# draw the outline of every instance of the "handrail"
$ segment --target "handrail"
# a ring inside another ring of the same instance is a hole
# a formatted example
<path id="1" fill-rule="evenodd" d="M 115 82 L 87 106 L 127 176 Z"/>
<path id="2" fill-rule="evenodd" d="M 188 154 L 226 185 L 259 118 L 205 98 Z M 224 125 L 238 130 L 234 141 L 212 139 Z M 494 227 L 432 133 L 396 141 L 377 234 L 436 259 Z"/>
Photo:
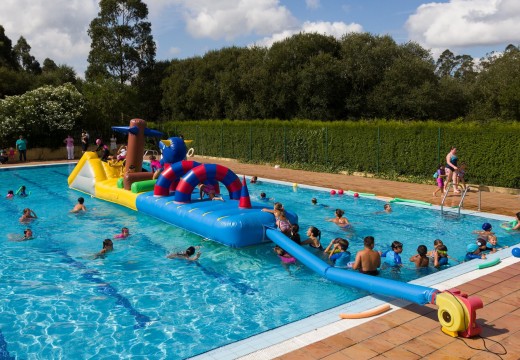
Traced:
<path id="1" fill-rule="evenodd" d="M 464 200 L 466 195 L 470 188 L 470 185 L 467 185 L 463 193 L 462 194 L 461 199 L 459 203 L 458 210 L 458 214 L 460 217 L 460 212 L 463 205 Z"/>
<path id="2" fill-rule="evenodd" d="M 451 181 L 448 185 L 441 202 L 441 216 L 443 213 L 443 209 L 445 200 L 448 194 L 450 189 L 453 184 Z"/>

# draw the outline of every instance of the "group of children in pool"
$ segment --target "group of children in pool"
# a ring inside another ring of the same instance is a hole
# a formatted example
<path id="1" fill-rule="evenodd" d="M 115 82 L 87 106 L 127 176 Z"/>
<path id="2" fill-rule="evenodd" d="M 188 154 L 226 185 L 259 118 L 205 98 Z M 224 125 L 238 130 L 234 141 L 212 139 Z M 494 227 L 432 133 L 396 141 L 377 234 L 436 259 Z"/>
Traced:
<path id="1" fill-rule="evenodd" d="M 370 236 L 365 237 L 364 242 L 365 248 L 356 255 L 355 261 L 351 261 L 351 254 L 348 250 L 349 244 L 348 240 L 339 237 L 332 240 L 324 250 L 321 241 L 321 231 L 317 228 L 311 225 L 306 232 L 307 239 L 302 241 L 298 233 L 300 227 L 296 224 L 291 224 L 287 218 L 283 206 L 280 202 L 275 202 L 273 209 L 264 208 L 262 211 L 271 213 L 275 216 L 276 224 L 279 230 L 299 245 L 308 245 L 312 248 L 323 251 L 333 266 L 341 268 L 350 268 L 372 275 L 377 274 L 379 266 L 403 267 L 401 256 L 403 245 L 400 241 L 394 241 L 391 245 L 391 249 L 383 252 L 374 250 L 374 239 Z M 431 264 L 437 268 L 448 265 L 448 259 L 460 262 L 448 255 L 448 249 L 439 238 L 433 242 L 434 248 L 428 252 L 426 245 L 420 244 L 417 249 L 417 254 L 410 257 L 409 261 L 415 264 L 415 268 L 427 268 Z M 497 243 L 497 237 L 492 231 L 492 226 L 488 223 L 484 223 L 481 230 L 472 232 L 478 235 L 476 242 L 468 245 L 465 262 L 476 258 L 485 259 L 488 252 L 493 253 L 502 248 Z M 336 209 L 334 218 L 325 220 L 332 222 L 345 229 L 352 229 L 352 225 L 344 215 L 344 210 Z M 275 246 L 274 251 L 284 264 L 296 263 L 296 258 L 279 246 Z M 383 212 L 390 213 L 392 209 L 390 204 L 385 204 Z M 314 197 L 311 201 L 315 206 L 318 202 Z M 520 212 L 516 216 L 520 221 Z"/>

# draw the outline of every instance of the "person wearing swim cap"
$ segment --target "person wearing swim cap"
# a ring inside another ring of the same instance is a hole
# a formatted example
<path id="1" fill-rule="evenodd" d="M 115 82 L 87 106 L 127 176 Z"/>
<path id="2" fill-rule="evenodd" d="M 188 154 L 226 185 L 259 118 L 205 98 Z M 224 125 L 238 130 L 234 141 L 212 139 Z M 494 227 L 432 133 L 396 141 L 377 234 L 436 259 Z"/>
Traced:
<path id="1" fill-rule="evenodd" d="M 479 245 L 475 243 L 476 244 L 471 244 L 467 245 L 467 252 L 465 257 L 465 261 L 469 261 L 473 259 L 486 259 L 486 255 L 479 250 Z"/>
<path id="2" fill-rule="evenodd" d="M 195 261 L 199 259 L 201 255 L 201 252 L 199 251 L 195 254 L 196 250 L 201 248 L 199 247 L 189 246 L 186 250 L 182 252 L 172 253 L 168 255 L 167 254 L 167 258 L 172 259 L 176 258 L 179 259 L 183 259 L 191 261 Z"/>
<path id="3" fill-rule="evenodd" d="M 476 238 L 480 239 L 484 239 L 487 243 L 488 238 L 490 235 L 494 235 L 494 232 L 492 232 L 492 226 L 490 223 L 486 222 L 482 224 L 482 230 L 477 230 L 473 231 L 473 234 L 477 234 L 479 236 Z"/>

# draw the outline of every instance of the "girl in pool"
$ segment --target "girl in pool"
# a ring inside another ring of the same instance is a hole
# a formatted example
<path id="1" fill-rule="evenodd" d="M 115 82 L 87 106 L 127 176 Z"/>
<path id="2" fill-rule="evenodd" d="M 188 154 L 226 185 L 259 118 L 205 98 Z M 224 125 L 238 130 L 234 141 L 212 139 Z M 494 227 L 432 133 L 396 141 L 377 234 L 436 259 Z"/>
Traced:
<path id="1" fill-rule="evenodd" d="M 111 239 L 105 239 L 103 242 L 103 246 L 102 250 L 95 255 L 93 259 L 102 258 L 104 258 L 107 253 L 113 251 L 113 243 Z"/>
<path id="2" fill-rule="evenodd" d="M 510 222 L 505 222 L 501 224 L 501 227 L 508 231 L 513 230 L 520 230 L 520 212 L 515 213 L 516 219 Z"/>
<path id="3" fill-rule="evenodd" d="M 6 196 L 7 199 L 11 199 L 14 198 L 14 192 L 13 190 L 9 190 Z"/>
<path id="4" fill-rule="evenodd" d="M 308 238 L 302 242 L 301 241 L 301 245 L 308 245 L 314 249 L 323 250 L 323 248 L 321 244 L 321 231 L 317 228 L 313 226 L 312 226 L 307 230 L 307 234 Z"/>
<path id="5" fill-rule="evenodd" d="M 299 225 L 297 224 L 292 224 L 291 227 L 291 232 L 290 236 L 291 240 L 298 244 L 299 245 L 301 245 L 301 239 L 299 233 Z"/>
<path id="6" fill-rule="evenodd" d="M 26 192 L 26 186 L 22 185 L 24 186 L 21 186 L 19 190 L 17 192 L 18 195 L 22 197 L 26 197 L 28 196 Z"/>
<path id="7" fill-rule="evenodd" d="M 194 256 L 196 250 L 201 248 L 199 247 L 189 246 L 185 251 L 181 252 L 174 253 L 167 255 L 167 258 L 172 259 L 176 258 L 179 259 L 183 259 L 191 261 L 195 261 L 199 259 L 201 255 L 201 251 L 197 251 L 196 255 Z"/>
<path id="8" fill-rule="evenodd" d="M 284 264 L 291 264 L 296 263 L 296 259 L 290 254 L 285 251 L 285 250 L 278 246 L 275 246 L 273 249 L 280 259 Z"/>
<path id="9" fill-rule="evenodd" d="M 115 239 L 122 239 L 126 238 L 130 235 L 129 233 L 129 229 L 127 227 L 123 227 L 120 234 L 115 235 L 114 238 Z"/>
<path id="10" fill-rule="evenodd" d="M 351 225 L 346 217 L 343 217 L 344 213 L 344 211 L 340 209 L 336 209 L 335 212 L 336 217 L 335 218 L 327 219 L 325 220 L 327 221 L 336 223 L 339 226 L 343 228 L 351 228 Z"/>

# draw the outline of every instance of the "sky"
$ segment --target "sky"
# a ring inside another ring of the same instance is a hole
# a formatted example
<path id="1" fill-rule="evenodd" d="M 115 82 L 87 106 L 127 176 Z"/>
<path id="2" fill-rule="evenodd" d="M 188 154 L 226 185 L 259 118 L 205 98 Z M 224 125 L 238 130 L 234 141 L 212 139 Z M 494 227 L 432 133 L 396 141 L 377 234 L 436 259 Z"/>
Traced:
<path id="1" fill-rule="evenodd" d="M 414 0 L 170 0 L 142 0 L 148 7 L 153 36 L 157 46 L 156 60 L 182 59 L 202 55 L 209 51 L 231 46 L 243 47 L 252 45 L 269 46 L 273 43 L 300 32 L 317 32 L 339 38 L 347 32 L 368 32 L 375 35 L 390 35 L 398 43 L 413 41 L 430 50 L 435 59 L 447 48 L 456 54 L 468 54 L 478 59 L 493 51 L 502 52 L 508 44 L 519 45 L 520 0 L 440 0 L 433 2 Z M 0 22 L 14 45 L 20 36 L 24 36 L 31 47 L 31 53 L 42 65 L 44 58 L 50 58 L 57 63 L 72 66 L 81 77 L 88 66 L 87 60 L 90 47 L 90 39 L 87 32 L 90 23 L 97 15 L 99 8 L 99 0 L 1 0 Z"/>

